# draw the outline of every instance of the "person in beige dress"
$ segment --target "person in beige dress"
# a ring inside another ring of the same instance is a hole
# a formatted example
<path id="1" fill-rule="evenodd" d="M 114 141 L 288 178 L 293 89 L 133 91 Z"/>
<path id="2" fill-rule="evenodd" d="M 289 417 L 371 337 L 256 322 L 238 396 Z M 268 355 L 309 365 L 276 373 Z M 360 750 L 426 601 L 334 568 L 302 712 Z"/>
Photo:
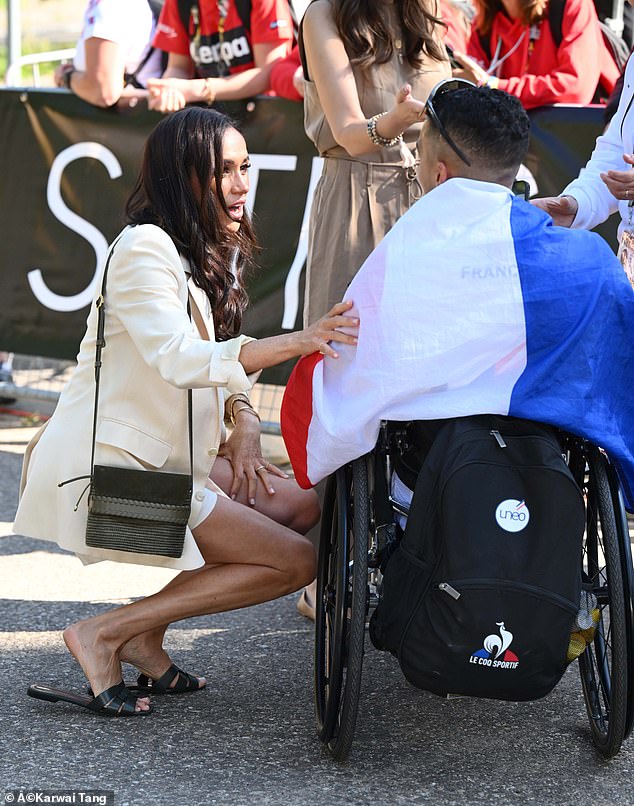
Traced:
<path id="1" fill-rule="evenodd" d="M 315 194 L 310 224 L 304 317 L 305 323 L 313 322 L 343 297 L 345 290 L 365 259 L 420 194 L 414 171 L 415 151 L 426 99 L 432 87 L 452 74 L 443 41 L 444 30 L 436 0 L 413 2 L 377 0 L 314 0 L 306 11 L 302 25 L 305 84 L 305 129 L 325 163 Z M 405 5 L 418 10 L 416 33 L 402 22 Z M 369 23 L 384 36 L 381 40 L 370 32 Z"/>
<path id="2" fill-rule="evenodd" d="M 304 114 L 306 131 L 325 163 L 315 192 L 311 213 L 305 289 L 304 324 L 313 323 L 341 299 L 360 266 L 402 214 L 406 212 L 421 193 L 415 174 L 416 146 L 427 97 L 434 85 L 451 76 L 451 68 L 443 41 L 446 28 L 441 21 L 438 0 L 313 0 L 304 15 L 299 36 L 304 74 Z M 313 585 L 300 598 L 297 609 L 311 619 L 313 615 Z M 403 21 L 406 6 L 408 10 L 408 22 Z"/>

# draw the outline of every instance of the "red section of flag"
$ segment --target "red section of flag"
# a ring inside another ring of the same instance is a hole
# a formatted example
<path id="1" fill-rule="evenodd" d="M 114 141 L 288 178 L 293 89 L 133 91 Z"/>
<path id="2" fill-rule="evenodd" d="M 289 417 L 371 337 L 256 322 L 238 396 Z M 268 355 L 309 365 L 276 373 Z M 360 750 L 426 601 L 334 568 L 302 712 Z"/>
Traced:
<path id="1" fill-rule="evenodd" d="M 280 413 L 281 430 L 297 482 L 304 489 L 308 489 L 313 486 L 308 476 L 307 467 L 307 450 L 308 434 L 313 412 L 312 402 L 313 396 L 313 376 L 315 368 L 324 357 L 321 353 L 316 352 L 310 355 L 302 357 L 293 370 L 286 386 Z"/>

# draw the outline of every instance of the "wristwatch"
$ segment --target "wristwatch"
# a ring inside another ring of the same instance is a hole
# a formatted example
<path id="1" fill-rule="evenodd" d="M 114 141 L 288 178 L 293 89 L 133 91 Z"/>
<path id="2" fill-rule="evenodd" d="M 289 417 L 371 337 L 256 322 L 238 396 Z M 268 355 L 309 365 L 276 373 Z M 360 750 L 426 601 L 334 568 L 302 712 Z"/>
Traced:
<path id="1" fill-rule="evenodd" d="M 69 65 L 65 71 L 62 76 L 62 80 L 64 87 L 71 91 L 72 91 L 71 84 L 71 77 L 76 71 L 73 65 Z"/>

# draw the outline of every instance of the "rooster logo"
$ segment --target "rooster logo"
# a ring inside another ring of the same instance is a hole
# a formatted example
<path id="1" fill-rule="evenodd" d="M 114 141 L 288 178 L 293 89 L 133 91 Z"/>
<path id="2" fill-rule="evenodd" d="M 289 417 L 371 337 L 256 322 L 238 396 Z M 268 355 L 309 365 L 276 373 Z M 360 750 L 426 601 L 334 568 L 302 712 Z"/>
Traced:
<path id="1" fill-rule="evenodd" d="M 505 627 L 505 621 L 496 622 L 496 625 L 499 629 L 499 634 L 493 633 L 485 637 L 483 643 L 483 648 L 475 652 L 471 655 L 470 662 L 478 665 L 504 669 L 514 669 L 518 667 L 519 663 L 519 659 L 517 655 L 508 649 L 513 640 L 513 634 Z"/>
<path id="2" fill-rule="evenodd" d="M 483 643 L 484 649 L 488 652 L 491 657 L 495 651 L 494 659 L 497 659 L 510 645 L 513 639 L 513 635 L 510 631 L 506 630 L 504 622 L 497 622 L 496 624 L 500 629 L 500 635 L 493 634 L 489 635 L 485 638 Z"/>

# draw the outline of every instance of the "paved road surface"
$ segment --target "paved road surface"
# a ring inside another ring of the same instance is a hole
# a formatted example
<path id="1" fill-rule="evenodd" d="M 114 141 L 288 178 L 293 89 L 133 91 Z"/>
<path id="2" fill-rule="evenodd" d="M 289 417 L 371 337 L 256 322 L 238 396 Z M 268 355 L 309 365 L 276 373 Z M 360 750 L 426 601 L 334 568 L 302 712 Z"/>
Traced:
<path id="1" fill-rule="evenodd" d="M 368 648 L 356 741 L 348 763 L 338 766 L 321 748 L 314 731 L 311 683 L 311 625 L 295 613 L 294 596 L 245 611 L 196 619 L 178 625 L 169 633 L 169 648 L 178 664 L 209 677 L 209 687 L 204 693 L 155 699 L 155 714 L 140 719 L 108 720 L 71 706 L 38 702 L 25 696 L 26 685 L 37 680 L 75 689 L 83 685 L 81 670 L 64 650 L 59 631 L 73 620 L 100 612 L 105 606 L 156 590 L 171 574 L 160 570 L 102 564 L 84 569 L 79 561 L 48 543 L 8 536 L 16 505 L 21 452 L 29 430 L 7 428 L 16 423 L 0 416 L 0 635 L 3 682 L 0 704 L 0 791 L 31 788 L 62 790 L 115 790 L 117 806 L 186 806 L 268 804 L 280 806 L 435 804 L 444 806 L 484 804 L 535 804 L 539 806 L 634 805 L 634 739 L 629 742 L 614 761 L 603 763 L 590 743 L 576 666 L 570 669 L 557 689 L 543 701 L 523 704 L 470 700 L 445 701 L 409 687 L 392 659 Z"/>

